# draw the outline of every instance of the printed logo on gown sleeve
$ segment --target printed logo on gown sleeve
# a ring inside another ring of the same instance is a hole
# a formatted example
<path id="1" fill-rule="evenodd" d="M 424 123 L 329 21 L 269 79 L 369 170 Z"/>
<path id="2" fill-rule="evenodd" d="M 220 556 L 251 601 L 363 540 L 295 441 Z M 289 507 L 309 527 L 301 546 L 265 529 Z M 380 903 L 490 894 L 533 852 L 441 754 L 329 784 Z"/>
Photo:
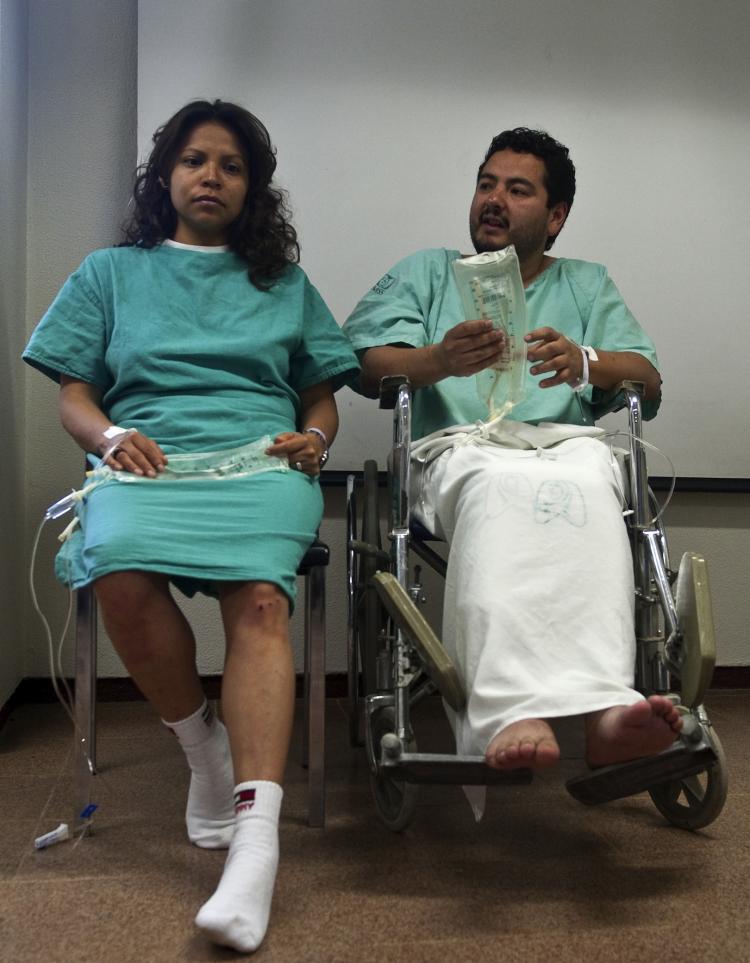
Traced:
<path id="1" fill-rule="evenodd" d="M 247 811 L 253 808 L 255 800 L 256 790 L 254 789 L 245 789 L 235 793 L 234 800 L 234 807 L 236 813 Z"/>
<path id="2" fill-rule="evenodd" d="M 394 275 L 386 274 L 373 286 L 372 291 L 377 294 L 382 294 L 396 283 L 397 278 Z"/>

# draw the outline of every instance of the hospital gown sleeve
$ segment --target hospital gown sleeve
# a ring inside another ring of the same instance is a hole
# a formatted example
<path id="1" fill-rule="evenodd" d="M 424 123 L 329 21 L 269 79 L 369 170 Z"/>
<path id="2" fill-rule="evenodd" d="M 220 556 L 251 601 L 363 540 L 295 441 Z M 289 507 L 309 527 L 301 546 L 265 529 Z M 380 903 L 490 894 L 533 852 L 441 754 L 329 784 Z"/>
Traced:
<path id="1" fill-rule="evenodd" d="M 107 344 L 108 313 L 105 295 L 89 258 L 69 277 L 34 331 L 23 354 L 24 360 L 58 383 L 62 374 L 98 386 L 104 392 L 111 386 L 111 377 L 107 369 L 105 357 Z"/>
<path id="2" fill-rule="evenodd" d="M 654 344 L 628 308 L 616 286 L 603 268 L 602 274 L 598 287 L 594 293 L 584 333 L 583 343 L 594 347 L 616 352 L 634 352 L 642 355 L 659 371 L 659 364 Z M 659 408 L 661 398 L 643 402 L 643 416 L 647 421 L 655 416 Z M 603 393 L 599 388 L 592 388 L 592 401 L 595 405 Z"/>
<path id="3" fill-rule="evenodd" d="M 297 392 L 330 379 L 334 391 L 355 377 L 359 370 L 359 363 L 349 343 L 317 290 L 305 276 L 304 283 L 302 333 L 301 341 L 290 361 L 290 382 Z"/>
<path id="4" fill-rule="evenodd" d="M 440 287 L 439 278 L 445 275 L 446 252 L 439 250 L 416 253 L 400 261 L 364 295 L 342 328 L 358 354 L 369 348 L 391 345 L 407 345 L 413 347 L 423 347 L 430 343 L 429 322 L 436 286 Z"/>

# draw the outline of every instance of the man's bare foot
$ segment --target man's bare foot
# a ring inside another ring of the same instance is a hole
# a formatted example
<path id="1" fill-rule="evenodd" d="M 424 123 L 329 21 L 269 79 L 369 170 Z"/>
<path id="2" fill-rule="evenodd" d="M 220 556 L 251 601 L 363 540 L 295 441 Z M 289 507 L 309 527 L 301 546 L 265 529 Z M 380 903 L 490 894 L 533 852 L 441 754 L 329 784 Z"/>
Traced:
<path id="1" fill-rule="evenodd" d="M 511 770 L 521 768 L 543 769 L 554 765 L 559 759 L 560 751 L 552 729 L 544 720 L 532 719 L 514 722 L 496 735 L 490 743 L 485 754 L 485 759 L 488 766 L 501 770 Z"/>
<path id="2" fill-rule="evenodd" d="M 628 706 L 614 706 L 604 710 L 588 714 L 586 718 L 586 759 L 589 766 L 594 768 L 658 754 L 673 743 L 682 729 L 682 717 L 670 700 L 663 696 L 653 695 L 647 699 Z"/>

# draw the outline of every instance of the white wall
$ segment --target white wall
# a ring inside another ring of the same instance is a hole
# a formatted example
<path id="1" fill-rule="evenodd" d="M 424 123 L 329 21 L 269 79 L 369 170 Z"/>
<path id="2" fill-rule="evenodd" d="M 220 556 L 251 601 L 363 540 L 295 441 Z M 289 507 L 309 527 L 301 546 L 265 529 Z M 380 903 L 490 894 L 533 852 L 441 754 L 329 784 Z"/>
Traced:
<path id="1" fill-rule="evenodd" d="M 31 0 L 29 7 L 29 73 L 28 332 L 45 309 L 66 276 L 90 249 L 112 243 L 123 213 L 135 160 L 136 0 Z M 675 525 L 672 548 L 675 556 L 687 547 L 707 553 L 714 589 L 720 664 L 750 664 L 747 630 L 750 619 L 750 595 L 746 588 L 747 559 L 750 555 L 750 497 L 737 495 L 676 496 L 669 516 Z M 55 388 L 31 371 L 26 378 L 26 429 L 18 410 L 16 441 L 25 436 L 27 449 L 24 477 L 28 489 L 24 535 L 27 548 L 42 510 L 80 480 L 81 455 L 58 427 Z M 329 670 L 341 671 L 345 664 L 346 603 L 345 599 L 343 497 L 341 490 L 327 490 L 323 535 L 334 552 L 328 581 Z M 342 270 L 356 269 L 374 277 L 387 262 L 406 252 L 394 232 L 392 250 L 376 259 L 369 251 L 367 229 L 354 245 L 351 237 L 314 237 L 309 212 L 313 203 L 356 204 L 359 197 L 308 198 L 301 194 L 294 202 L 306 226 L 302 238 L 308 261 L 319 247 L 350 252 Z M 198 599 L 185 606 L 199 629 L 202 672 L 221 672 L 223 645 L 213 603 Z M 52 531 L 46 533 L 37 569 L 41 600 L 57 626 L 62 622 L 65 594 L 50 575 L 55 543 Z M 470 183 L 464 197 L 444 196 L 436 184 L 430 192 L 429 209 L 439 223 L 445 206 L 447 223 L 458 217 L 463 227 Z M 26 675 L 46 675 L 46 651 L 34 617 L 28 614 Z M 426 202 L 415 176 L 414 206 L 391 212 L 387 193 L 382 199 L 382 218 L 400 217 L 399 223 L 420 225 Z M 470 171 L 489 134 L 505 124 L 493 108 L 461 161 Z M 609 239 L 605 225 L 566 253 L 608 259 L 598 249 Z M 360 3 L 374 17 L 409 17 L 410 4 Z M 447 143 L 466 143 L 460 115 L 445 119 L 438 132 Z M 124 672 L 105 639 L 101 644 L 101 674 L 117 676 Z M 571 29 L 591 11 L 590 3 L 564 5 Z M 365 151 L 361 158 L 361 196 L 368 199 L 374 193 Z M 175 93 L 170 110 L 194 95 L 220 93 L 200 88 Z M 462 72 L 460 61 L 453 65 L 444 49 L 439 57 L 448 83 L 453 71 Z M 155 86 L 169 86 L 175 65 L 163 63 Z M 287 108 L 292 121 L 297 110 L 313 109 L 290 94 Z M 387 126 L 387 114 L 369 118 L 375 136 Z M 618 185 L 629 172 L 618 167 L 611 194 L 619 201 Z M 408 78 L 408 51 L 404 50 L 398 67 L 404 83 Z M 729 194 L 745 190 L 743 180 L 725 185 Z M 480 3 L 463 5 L 465 16 L 476 16 Z M 433 243 L 450 243 L 451 232 L 447 228 Z M 295 615 L 294 634 L 298 650 L 301 618 Z M 346 162 L 346 155 L 330 155 L 334 168 Z M 583 64 L 578 86 L 592 82 Z M 193 63 L 197 55 L 193 49 L 183 51 L 186 62 Z M 316 25 L 316 36 L 326 33 L 325 17 Z M 243 38 L 225 37 L 227 44 L 241 47 Z M 587 117 L 578 118 L 576 132 L 585 129 Z M 554 49 L 554 57 L 564 57 L 563 43 Z M 674 197 L 674 210 L 682 210 L 683 199 Z M 307 56 L 305 44 L 299 44 L 299 58 Z M 433 156 L 425 153 L 428 175 Z M 382 64 L 384 75 L 395 66 Z M 173 21 L 178 30 L 184 14 Z M 208 4 L 208 13 L 222 5 Z M 575 63 L 565 69 L 575 74 Z"/>
<path id="2" fill-rule="evenodd" d="M 24 590 L 22 513 L 19 509 L 24 499 L 24 371 L 18 360 L 24 341 L 26 241 L 26 114 L 26 12 L 24 0 L 0 0 L 0 226 L 0 394 L 0 451 L 3 457 L 0 472 L 0 657 L 0 707 L 9 698 L 23 675 L 24 608 L 20 601 Z"/>
<path id="3" fill-rule="evenodd" d="M 750 319 L 742 278 L 745 256 L 740 239 L 750 218 L 750 193 L 745 189 L 750 142 L 749 3 L 745 0 L 572 0 L 309 0 L 222 0 L 141 0 L 139 24 L 139 147 L 147 148 L 152 131 L 184 100 L 202 95 L 238 99 L 264 120 L 278 148 L 280 182 L 290 190 L 302 237 L 303 263 L 340 321 L 395 260 L 419 248 L 442 246 L 470 250 L 467 212 L 476 169 L 492 136 L 508 126 L 542 126 L 569 145 L 578 170 L 579 194 L 553 253 L 604 262 L 659 349 L 666 394 L 650 440 L 668 449 L 680 476 L 750 477 L 750 450 L 733 442 L 745 434 L 750 395 L 742 354 L 731 350 L 738 329 Z M 356 467 L 375 434 L 371 405 L 345 393 L 346 419 L 332 454 L 330 467 Z"/>
<path id="4" fill-rule="evenodd" d="M 665 515 L 672 566 L 677 567 L 683 551 L 698 551 L 707 558 L 717 640 L 717 664 L 726 666 L 750 664 L 750 605 L 748 576 L 750 553 L 750 494 L 716 495 L 683 493 L 676 495 Z"/>
<path id="5" fill-rule="evenodd" d="M 133 0 L 29 0 L 28 198 L 27 333 L 31 331 L 65 278 L 91 249 L 116 243 L 130 190 L 136 155 L 136 55 L 137 3 Z M 29 371 L 26 378 L 26 546 L 30 546 L 34 531 L 46 507 L 80 482 L 84 456 L 60 429 L 57 414 L 57 389 L 50 381 Z M 53 525 L 45 527 L 36 568 L 42 606 L 55 628 L 61 627 L 68 596 L 51 575 L 53 556 L 57 546 Z M 47 674 L 47 645 L 38 621 L 27 605 L 27 640 L 26 673 L 31 676 Z"/>

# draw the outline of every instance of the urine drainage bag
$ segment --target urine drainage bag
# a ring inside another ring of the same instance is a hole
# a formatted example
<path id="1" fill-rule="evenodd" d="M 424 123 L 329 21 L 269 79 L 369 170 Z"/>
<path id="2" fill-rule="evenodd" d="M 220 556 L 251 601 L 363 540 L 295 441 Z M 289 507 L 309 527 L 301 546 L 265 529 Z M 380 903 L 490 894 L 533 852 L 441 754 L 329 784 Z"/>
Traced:
<path id="1" fill-rule="evenodd" d="M 455 260 L 453 268 L 466 320 L 482 318 L 491 320 L 495 328 L 501 330 L 505 337 L 505 346 L 501 357 L 496 364 L 475 375 L 479 399 L 487 406 L 490 420 L 501 419 L 523 399 L 526 369 L 526 343 L 523 336 L 529 331 L 523 285 L 516 250 L 512 245 L 500 251 L 488 252 Z"/>

